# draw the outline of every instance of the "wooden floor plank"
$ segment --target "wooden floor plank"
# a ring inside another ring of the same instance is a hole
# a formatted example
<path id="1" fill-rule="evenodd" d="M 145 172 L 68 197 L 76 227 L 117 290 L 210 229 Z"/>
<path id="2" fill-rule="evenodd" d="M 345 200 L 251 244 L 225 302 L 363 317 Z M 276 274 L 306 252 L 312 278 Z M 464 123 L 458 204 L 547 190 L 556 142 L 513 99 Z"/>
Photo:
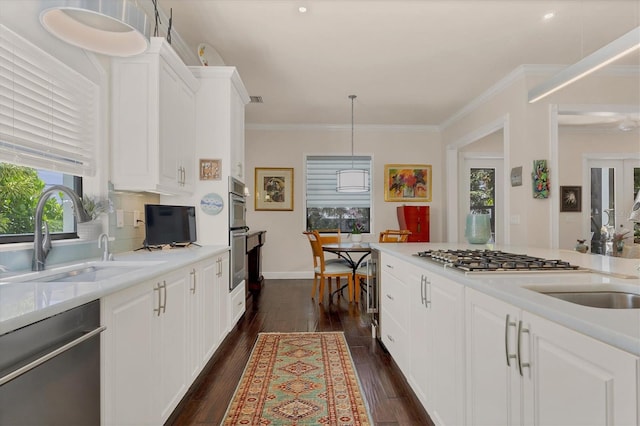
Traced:
<path id="1" fill-rule="evenodd" d="M 194 425 L 203 426 L 220 424 L 246 365 L 258 333 L 262 332 L 331 331 L 344 331 L 362 387 L 362 391 L 376 425 L 433 425 L 431 420 L 409 387 L 404 377 L 390 356 L 378 341 L 372 338 L 368 316 L 362 313 L 360 306 L 348 302 L 344 296 L 334 295 L 329 304 L 329 298 L 326 294 L 322 305 L 310 298 L 311 280 L 266 280 L 260 294 L 253 299 L 241 320 L 226 338 L 205 369 L 168 421 L 166 425 Z"/>

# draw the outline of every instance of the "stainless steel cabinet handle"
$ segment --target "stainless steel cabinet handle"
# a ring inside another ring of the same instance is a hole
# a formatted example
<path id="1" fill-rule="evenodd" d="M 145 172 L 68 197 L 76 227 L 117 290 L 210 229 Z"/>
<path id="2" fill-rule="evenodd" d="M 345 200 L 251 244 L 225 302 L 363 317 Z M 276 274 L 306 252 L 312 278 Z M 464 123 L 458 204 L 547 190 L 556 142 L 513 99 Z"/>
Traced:
<path id="1" fill-rule="evenodd" d="M 395 300 L 390 294 L 386 294 L 386 297 L 391 300 L 393 300 L 391 301 Z"/>
<path id="2" fill-rule="evenodd" d="M 159 316 L 162 310 L 162 302 L 161 287 L 160 283 L 156 283 L 156 285 L 154 288 L 154 292 L 157 291 L 158 293 L 158 301 L 157 308 L 154 308 L 154 312 L 158 313 L 157 314 L 157 316 Z"/>
<path id="3" fill-rule="evenodd" d="M 196 273 L 195 269 L 192 269 L 191 273 L 190 271 L 190 275 L 192 278 L 192 286 L 190 290 L 191 290 L 192 294 L 195 294 L 196 292 Z"/>
<path id="4" fill-rule="evenodd" d="M 162 313 L 165 313 L 166 311 L 167 299 L 167 289 L 166 282 L 167 281 L 163 280 L 163 285 L 162 285 L 164 296 L 164 302 L 162 305 Z"/>
<path id="5" fill-rule="evenodd" d="M 425 301 L 426 303 L 426 297 L 425 293 L 426 293 L 425 279 L 424 275 L 421 275 L 421 280 L 420 284 L 421 288 L 421 304 L 425 305 L 426 308 L 426 306 Z"/>
<path id="6" fill-rule="evenodd" d="M 394 269 L 393 265 L 386 264 L 386 267 L 390 269 Z"/>
<path id="7" fill-rule="evenodd" d="M 395 341 L 391 335 L 387 334 L 387 337 L 389 341 L 394 342 L 395 342 Z"/>
<path id="8" fill-rule="evenodd" d="M 520 320 L 518 324 L 518 329 L 517 350 L 518 366 L 520 375 L 523 376 L 523 368 L 530 368 L 531 366 L 530 362 L 524 363 L 522 361 L 521 348 L 522 334 L 525 333 L 529 334 L 530 330 L 527 328 L 523 328 L 523 322 Z"/>
<path id="9" fill-rule="evenodd" d="M 15 370 L 0 378 L 0 386 L 24 374 L 47 361 L 91 338 L 107 329 L 105 326 L 101 326 L 64 345 L 25 365 Z"/>
<path id="10" fill-rule="evenodd" d="M 431 283 L 427 276 L 424 277 L 425 283 L 425 307 L 428 308 L 431 303 Z"/>
<path id="11" fill-rule="evenodd" d="M 516 327 L 516 323 L 512 321 L 510 321 L 510 315 L 508 314 L 506 315 L 505 328 L 505 349 L 507 365 L 509 368 L 511 365 L 511 359 L 517 359 L 517 355 L 515 354 L 510 354 L 509 351 L 509 328 L 512 327 Z"/>

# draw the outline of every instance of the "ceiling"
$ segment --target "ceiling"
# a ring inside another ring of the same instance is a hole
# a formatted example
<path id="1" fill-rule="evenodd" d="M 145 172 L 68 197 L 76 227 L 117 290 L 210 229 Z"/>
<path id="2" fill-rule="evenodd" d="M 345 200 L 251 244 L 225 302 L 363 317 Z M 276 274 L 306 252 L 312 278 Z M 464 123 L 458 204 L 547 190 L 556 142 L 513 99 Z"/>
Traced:
<path id="1" fill-rule="evenodd" d="M 569 65 L 640 25 L 640 0 L 373 0 L 159 0 L 160 9 L 168 13 L 172 9 L 172 27 L 194 52 L 200 43 L 208 43 L 218 52 L 225 64 L 236 66 L 250 96 L 262 96 L 264 103 L 247 105 L 246 122 L 254 124 L 346 124 L 351 122 L 351 102 L 347 95 L 357 94 L 354 111 L 356 124 L 391 125 L 439 125 L 522 64 Z M 640 54 L 632 54 L 615 64 L 640 65 Z M 553 19 L 543 20 L 543 14 L 554 11 Z M 307 6 L 307 13 L 298 12 L 299 6 Z"/>

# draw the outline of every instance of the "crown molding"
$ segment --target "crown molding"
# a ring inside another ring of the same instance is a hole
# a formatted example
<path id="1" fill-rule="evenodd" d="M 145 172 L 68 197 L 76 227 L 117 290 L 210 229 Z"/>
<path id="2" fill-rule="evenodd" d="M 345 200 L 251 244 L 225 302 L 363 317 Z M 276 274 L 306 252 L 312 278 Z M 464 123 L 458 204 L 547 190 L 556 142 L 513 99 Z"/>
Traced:
<path id="1" fill-rule="evenodd" d="M 351 130 L 351 124 L 269 124 L 247 123 L 244 129 L 251 130 L 274 131 L 340 131 Z M 405 132 L 428 133 L 439 133 L 439 126 L 431 125 L 378 125 L 356 124 L 353 129 L 366 132 Z"/>

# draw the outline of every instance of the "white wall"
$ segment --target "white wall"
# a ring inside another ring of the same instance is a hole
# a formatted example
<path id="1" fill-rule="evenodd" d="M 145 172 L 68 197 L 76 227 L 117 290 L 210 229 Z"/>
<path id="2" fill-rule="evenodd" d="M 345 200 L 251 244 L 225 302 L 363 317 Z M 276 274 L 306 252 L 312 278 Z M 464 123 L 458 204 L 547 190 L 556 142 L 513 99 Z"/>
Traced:
<path id="1" fill-rule="evenodd" d="M 504 197 L 507 201 L 507 220 L 514 219 L 518 222 L 509 224 L 510 244 L 538 247 L 552 247 L 552 222 L 558 216 L 551 213 L 557 207 L 557 190 L 551 191 L 549 199 L 534 199 L 532 195 L 531 176 L 534 160 L 544 159 L 549 161 L 551 157 L 551 111 L 554 106 L 570 104 L 611 104 L 640 105 L 640 80 L 635 68 L 635 74 L 616 68 L 605 69 L 574 84 L 534 104 L 527 104 L 527 91 L 551 75 L 541 75 L 523 67 L 515 71 L 480 97 L 444 127 L 442 134 L 444 150 L 450 149 L 483 126 L 506 117 L 508 145 L 505 149 L 505 177 L 513 167 L 523 166 L 523 186 L 508 187 Z M 562 163 L 555 169 L 549 163 L 552 188 L 557 188 Z"/>
<path id="2" fill-rule="evenodd" d="M 247 221 L 252 230 L 267 230 L 267 242 L 263 250 L 263 274 L 268 278 L 283 278 L 310 277 L 312 269 L 311 253 L 308 240 L 302 233 L 305 229 L 304 170 L 305 154 L 351 155 L 351 128 L 346 126 L 323 127 L 313 126 L 270 128 L 256 128 L 248 125 L 245 135 L 246 183 L 253 197 L 255 191 L 254 173 L 256 167 L 294 167 L 294 211 L 255 211 L 253 198 L 247 201 Z M 373 159 L 372 170 L 372 194 L 373 200 L 372 233 L 363 237 L 364 241 L 375 241 L 380 231 L 389 228 L 398 229 L 396 209 L 401 203 L 384 201 L 384 165 L 393 163 L 408 164 L 431 164 L 433 173 L 432 202 L 418 204 L 430 206 L 431 220 L 430 227 L 431 241 L 443 241 L 442 219 L 444 206 L 442 189 L 443 169 L 440 136 L 430 128 L 384 127 L 355 125 L 354 154 L 359 155 L 371 155 Z"/>

